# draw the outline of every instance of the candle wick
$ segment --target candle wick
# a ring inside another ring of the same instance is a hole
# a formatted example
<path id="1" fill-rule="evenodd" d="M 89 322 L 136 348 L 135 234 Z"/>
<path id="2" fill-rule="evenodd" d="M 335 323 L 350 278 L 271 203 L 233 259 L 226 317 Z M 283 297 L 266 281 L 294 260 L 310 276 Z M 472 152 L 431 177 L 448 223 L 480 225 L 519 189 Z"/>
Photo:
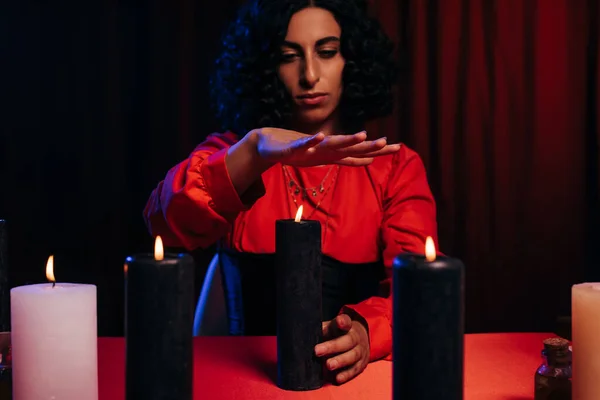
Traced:
<path id="1" fill-rule="evenodd" d="M 55 280 L 52 284 L 52 288 L 54 288 L 56 283 Z"/>

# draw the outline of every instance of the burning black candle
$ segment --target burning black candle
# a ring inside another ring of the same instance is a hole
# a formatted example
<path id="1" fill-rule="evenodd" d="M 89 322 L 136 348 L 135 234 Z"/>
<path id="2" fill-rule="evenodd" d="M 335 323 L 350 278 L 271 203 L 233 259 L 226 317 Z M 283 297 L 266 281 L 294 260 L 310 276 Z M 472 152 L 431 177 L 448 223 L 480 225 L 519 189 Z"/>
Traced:
<path id="1" fill-rule="evenodd" d="M 282 389 L 299 391 L 317 389 L 323 385 L 323 372 L 321 360 L 315 355 L 314 347 L 322 341 L 322 288 L 321 265 L 321 224 L 317 221 L 301 221 L 302 207 L 301 205 L 295 220 L 276 220 L 277 326 L 277 355 L 278 371 L 277 384 Z"/>
<path id="2" fill-rule="evenodd" d="M 126 399 L 160 400 L 168 398 L 186 400 L 192 400 L 193 372 L 193 355 L 192 351 L 194 262 L 190 255 L 164 255 L 161 240 L 157 237 L 155 247 L 155 254 L 140 255 L 127 258 L 125 266 L 125 303 L 126 375 Z"/>
<path id="3" fill-rule="evenodd" d="M 436 257 L 435 247 L 432 238 L 427 238 L 426 255 L 407 254 L 398 256 L 394 261 L 393 278 L 393 400 L 463 400 L 464 279 L 464 267 L 461 261 L 443 256 Z"/>

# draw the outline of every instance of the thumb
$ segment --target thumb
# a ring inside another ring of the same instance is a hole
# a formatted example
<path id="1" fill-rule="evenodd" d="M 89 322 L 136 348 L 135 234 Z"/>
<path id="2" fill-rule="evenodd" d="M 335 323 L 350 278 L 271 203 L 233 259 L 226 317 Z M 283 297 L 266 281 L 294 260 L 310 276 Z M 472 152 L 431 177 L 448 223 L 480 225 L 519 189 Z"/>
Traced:
<path id="1" fill-rule="evenodd" d="M 352 326 L 352 322 L 350 317 L 345 314 L 340 314 L 330 321 L 324 322 L 323 325 L 323 335 L 327 338 L 332 338 L 340 336 L 344 334 L 350 330 Z"/>
<path id="2" fill-rule="evenodd" d="M 319 131 L 317 134 L 296 140 L 292 144 L 290 147 L 291 152 L 307 150 L 315 146 L 321 142 L 325 139 L 325 135 Z"/>
<path id="3" fill-rule="evenodd" d="M 339 314 L 335 319 L 336 324 L 338 328 L 339 329 L 344 332 L 348 332 L 352 327 L 352 320 L 350 316 L 346 314 Z"/>

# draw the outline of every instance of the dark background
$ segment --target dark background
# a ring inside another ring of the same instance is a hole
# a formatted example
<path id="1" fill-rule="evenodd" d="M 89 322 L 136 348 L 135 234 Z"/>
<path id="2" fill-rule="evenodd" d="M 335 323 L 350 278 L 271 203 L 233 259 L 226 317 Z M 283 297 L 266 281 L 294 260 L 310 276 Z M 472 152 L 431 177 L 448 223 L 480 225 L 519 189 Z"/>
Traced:
<path id="1" fill-rule="evenodd" d="M 387 136 L 406 143 L 423 157 L 438 204 L 441 251 L 463 259 L 467 267 L 467 331 L 545 331 L 557 329 L 557 317 L 570 315 L 570 285 L 586 280 L 600 280 L 600 273 L 595 248 L 599 242 L 599 165 L 598 161 L 600 70 L 598 40 L 599 0 L 372 0 L 373 10 L 397 44 L 403 63 L 396 110 L 392 116 L 369 126 L 370 136 Z M 10 286 L 45 281 L 44 270 L 48 255 L 55 254 L 55 273 L 59 281 L 94 283 L 98 286 L 99 336 L 123 335 L 123 261 L 128 254 L 152 251 L 153 241 L 145 229 L 141 213 L 150 192 L 171 166 L 185 158 L 207 134 L 218 129 L 208 99 L 208 75 L 219 44 L 220 31 L 240 1 L 152 1 L 142 2 L 106 2 L 96 6 L 79 4 L 68 7 L 31 2 L 0 6 L 0 63 L 2 100 L 0 130 L 0 217 L 9 220 Z M 199 272 L 202 268 L 207 255 L 199 255 Z"/>

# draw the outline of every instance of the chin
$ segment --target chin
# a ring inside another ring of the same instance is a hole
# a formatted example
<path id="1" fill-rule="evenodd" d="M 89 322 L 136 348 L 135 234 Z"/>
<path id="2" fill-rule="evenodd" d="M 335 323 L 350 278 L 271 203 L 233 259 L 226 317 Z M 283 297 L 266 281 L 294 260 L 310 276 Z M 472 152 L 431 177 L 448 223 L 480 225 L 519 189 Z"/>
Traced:
<path id="1" fill-rule="evenodd" d="M 327 110 L 317 109 L 312 110 L 308 110 L 304 112 L 300 116 L 300 120 L 304 123 L 310 125 L 316 125 L 324 123 L 325 121 L 329 119 L 332 113 Z"/>

